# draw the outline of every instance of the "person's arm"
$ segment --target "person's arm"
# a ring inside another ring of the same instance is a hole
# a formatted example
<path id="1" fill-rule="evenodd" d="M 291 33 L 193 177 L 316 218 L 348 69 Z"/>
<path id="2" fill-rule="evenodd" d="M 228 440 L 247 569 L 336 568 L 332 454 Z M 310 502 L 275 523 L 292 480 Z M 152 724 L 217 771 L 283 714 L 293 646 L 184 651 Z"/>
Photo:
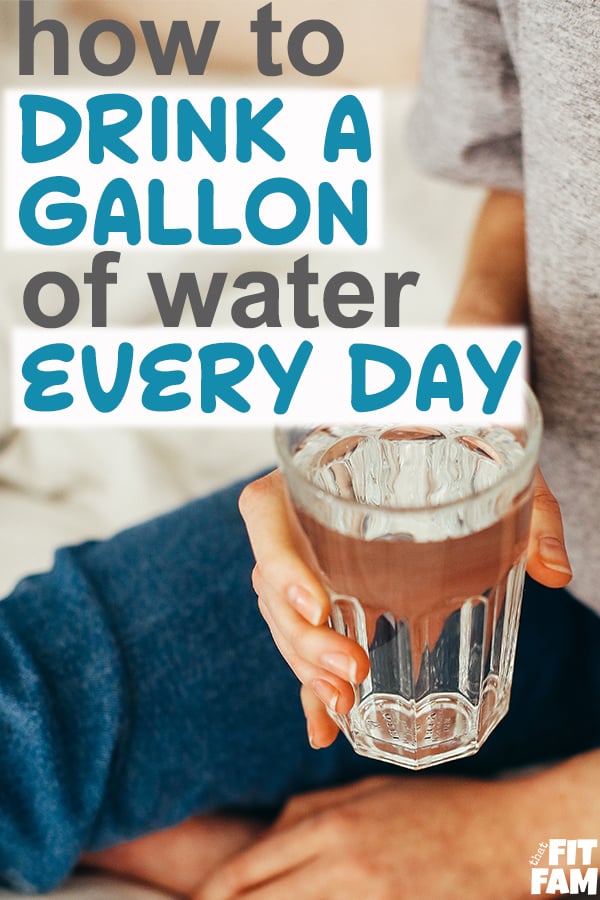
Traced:
<path id="1" fill-rule="evenodd" d="M 99 850 L 182 821 L 211 805 L 214 786 L 207 781 L 204 760 L 219 729 L 208 718 L 205 691 L 229 690 L 236 669 L 207 665 L 203 655 L 208 639 L 216 660 L 227 659 L 228 635 L 211 611 L 245 607 L 254 610 L 249 581 L 251 557 L 237 507 L 239 484 L 105 541 L 58 551 L 52 572 L 24 579 L 0 606 L 0 885 L 31 893 L 55 887 L 70 873 L 84 850 Z"/>
<path id="2" fill-rule="evenodd" d="M 264 829 L 264 823 L 248 818 L 225 816 L 204 816 L 190 819 L 180 824 L 104 850 L 85 854 L 80 861 L 83 866 L 160 888 L 178 896 L 188 897 L 203 884 L 217 867 L 252 843 Z"/>
<path id="3" fill-rule="evenodd" d="M 497 325 L 528 324 L 525 209 L 523 194 L 495 189 L 489 193 L 483 205 L 473 233 L 462 280 L 449 320 L 450 325 Z M 539 471 L 537 477 L 535 502 L 531 526 L 528 559 L 528 572 L 536 580 L 549 587 L 561 587 L 567 584 L 572 576 L 565 548 L 563 528 L 558 504 Z"/>
<path id="4" fill-rule="evenodd" d="M 527 277 L 524 197 L 521 193 L 496 190 L 489 193 L 483 205 L 473 234 L 461 284 L 448 322 L 454 325 L 492 325 L 525 324 L 527 320 Z"/>
<path id="5" fill-rule="evenodd" d="M 594 751 L 542 772 L 499 782 L 449 777 L 398 778 L 393 777 L 370 779 L 345 788 L 300 797 L 293 801 L 273 829 L 262 840 L 221 866 L 200 889 L 193 900 L 231 900 L 240 896 L 263 900 L 293 897 L 303 900 L 343 900 L 347 897 L 442 897 L 446 900 L 498 900 L 522 900 L 532 894 L 532 872 L 539 872 L 542 895 L 546 892 L 542 869 L 549 867 L 548 839 L 596 839 L 600 832 L 600 806 L 590 800 L 597 793 L 600 774 L 600 751 Z M 571 868 L 579 868 L 592 893 L 600 855 L 599 848 L 594 848 L 584 864 L 580 848 L 572 866 L 562 857 L 567 879 Z M 529 863 L 541 843 L 547 845 L 538 867 Z"/>

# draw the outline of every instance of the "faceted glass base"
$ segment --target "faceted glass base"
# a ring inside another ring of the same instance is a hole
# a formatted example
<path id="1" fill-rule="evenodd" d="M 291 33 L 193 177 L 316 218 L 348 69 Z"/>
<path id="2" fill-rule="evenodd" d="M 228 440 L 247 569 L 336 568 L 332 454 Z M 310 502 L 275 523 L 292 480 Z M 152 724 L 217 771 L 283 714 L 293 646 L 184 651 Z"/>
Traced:
<path id="1" fill-rule="evenodd" d="M 491 683 L 479 707 L 474 706 L 458 694 L 440 694 L 415 703 L 390 694 L 372 694 L 353 709 L 349 716 L 334 716 L 335 720 L 358 754 L 415 770 L 424 768 L 476 753 L 508 710 L 508 695 L 499 703 Z"/>
<path id="2" fill-rule="evenodd" d="M 365 610 L 355 598 L 333 594 L 331 624 L 336 630 L 358 642 L 368 653 L 371 665 L 369 675 L 356 689 L 356 701 L 349 714 L 332 716 L 358 754 L 412 769 L 420 769 L 476 753 L 508 710 L 524 575 L 524 556 L 492 588 L 477 596 L 456 600 L 444 607 L 411 619 L 398 619 L 388 612 Z"/>

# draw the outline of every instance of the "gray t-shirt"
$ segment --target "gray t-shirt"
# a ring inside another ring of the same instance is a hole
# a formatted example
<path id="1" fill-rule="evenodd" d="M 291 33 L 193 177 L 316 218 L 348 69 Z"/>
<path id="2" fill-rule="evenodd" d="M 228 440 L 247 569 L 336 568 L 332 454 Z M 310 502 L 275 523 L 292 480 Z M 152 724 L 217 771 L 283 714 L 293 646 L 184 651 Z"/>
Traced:
<path id="1" fill-rule="evenodd" d="M 431 0 L 419 100 L 411 124 L 409 138 L 418 161 L 429 170 L 452 179 L 526 192 L 529 284 L 533 349 L 534 383 L 546 419 L 541 466 L 561 505 L 574 577 L 570 588 L 577 597 L 600 612 L 600 150 L 600 2 L 594 0 Z"/>

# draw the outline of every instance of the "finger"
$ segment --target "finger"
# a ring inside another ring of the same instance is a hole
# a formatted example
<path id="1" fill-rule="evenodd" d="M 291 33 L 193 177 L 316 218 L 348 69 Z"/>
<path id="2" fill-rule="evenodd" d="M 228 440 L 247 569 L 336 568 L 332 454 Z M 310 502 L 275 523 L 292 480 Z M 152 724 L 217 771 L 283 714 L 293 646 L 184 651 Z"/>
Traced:
<path id="1" fill-rule="evenodd" d="M 374 776 L 337 788 L 328 788 L 318 791 L 296 796 L 290 800 L 272 827 L 273 831 L 286 827 L 289 827 L 307 817 L 359 799 L 363 796 L 372 795 L 378 791 L 388 789 L 393 776 Z"/>
<path id="2" fill-rule="evenodd" d="M 547 587 L 563 587 L 571 580 L 572 573 L 565 547 L 562 520 L 559 505 L 540 472 L 538 471 L 535 484 L 532 518 L 528 550 L 527 570 L 531 577 Z"/>
<path id="3" fill-rule="evenodd" d="M 218 894 L 206 895 L 206 888 L 198 894 L 194 895 L 193 900 L 223 900 L 235 897 L 241 896 L 246 900 L 282 900 L 286 898 L 293 900 L 323 900 L 326 896 L 329 900 L 333 900 L 331 892 L 332 886 L 327 881 L 326 875 L 322 870 L 323 866 L 319 866 L 319 881 L 314 880 L 318 868 L 312 863 L 287 872 L 281 877 L 239 894 Z"/>
<path id="4" fill-rule="evenodd" d="M 167 891 L 187 896 L 218 864 L 249 845 L 265 827 L 263 822 L 220 816 L 195 817 L 178 825 L 108 849 L 87 854 L 80 859 L 80 863 L 127 877 L 134 878 L 162 887 Z"/>
<path id="5" fill-rule="evenodd" d="M 309 686 L 303 686 L 301 690 L 301 700 L 307 723 L 308 740 L 314 749 L 329 747 L 337 737 L 339 729 L 328 713 L 326 707 L 321 700 Z"/>
<path id="6" fill-rule="evenodd" d="M 367 677 L 369 670 L 369 658 L 365 651 L 353 640 L 338 633 L 326 625 L 318 627 L 310 625 L 287 603 L 282 603 L 278 592 L 267 583 L 259 572 L 254 577 L 254 585 L 259 595 L 259 608 L 273 634 L 275 628 L 286 643 L 289 650 L 279 649 L 296 671 L 295 663 L 300 666 L 303 661 L 314 667 L 323 669 L 352 684 L 358 684 Z M 307 679 L 297 672 L 299 679 L 306 684 Z"/>
<path id="7" fill-rule="evenodd" d="M 247 485 L 240 497 L 239 505 L 259 569 L 266 580 L 282 594 L 303 617 L 313 625 L 323 624 L 328 618 L 330 609 L 329 598 L 317 575 L 318 568 L 309 544 L 298 523 L 287 493 L 283 477 L 279 471 L 275 471 Z"/>
<path id="8" fill-rule="evenodd" d="M 331 711 L 346 714 L 354 703 L 355 696 L 353 687 L 346 681 L 321 667 L 313 665 L 297 654 L 293 646 L 287 640 L 275 621 L 268 621 L 268 610 L 259 602 L 263 615 L 267 621 L 275 644 L 301 682 L 311 686 L 312 690 L 319 696 L 321 700 Z M 305 627 L 314 631 L 315 629 L 303 623 Z M 323 626 L 324 630 L 330 630 Z"/>
<path id="9" fill-rule="evenodd" d="M 265 882 L 280 878 L 286 873 L 305 865 L 314 859 L 321 848 L 322 840 L 315 825 L 315 821 L 312 817 L 286 830 L 271 831 L 248 850 L 239 854 L 215 872 L 205 885 L 200 895 L 201 900 L 229 900 Z M 279 897 L 289 896 L 280 892 Z"/>

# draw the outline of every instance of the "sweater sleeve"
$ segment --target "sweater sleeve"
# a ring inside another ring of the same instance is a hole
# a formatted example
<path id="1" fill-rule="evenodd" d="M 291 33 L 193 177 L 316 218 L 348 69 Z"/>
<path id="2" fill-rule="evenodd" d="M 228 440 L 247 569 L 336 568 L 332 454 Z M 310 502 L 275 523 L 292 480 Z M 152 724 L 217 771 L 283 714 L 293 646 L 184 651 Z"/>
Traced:
<path id="1" fill-rule="evenodd" d="M 218 694 L 220 664 L 232 670 L 228 647 L 236 648 L 222 624 L 236 617 L 248 628 L 248 616 L 258 617 L 250 586 L 251 554 L 237 507 L 238 485 L 107 540 L 58 551 L 52 572 L 24 579 L 0 606 L 0 883 L 19 891 L 49 890 L 65 879 L 84 849 L 99 849 L 175 823 L 211 805 L 210 782 L 203 774 L 201 735 L 207 731 L 203 692 Z M 207 647 L 214 647 L 215 663 L 207 659 Z"/>
<path id="2" fill-rule="evenodd" d="M 518 191 L 523 187 L 521 152 L 521 101 L 515 61 L 516 39 L 509 41 L 496 0 L 430 0 L 429 4 L 420 82 L 416 105 L 409 124 L 408 141 L 416 163 L 433 174 L 465 182 Z"/>

